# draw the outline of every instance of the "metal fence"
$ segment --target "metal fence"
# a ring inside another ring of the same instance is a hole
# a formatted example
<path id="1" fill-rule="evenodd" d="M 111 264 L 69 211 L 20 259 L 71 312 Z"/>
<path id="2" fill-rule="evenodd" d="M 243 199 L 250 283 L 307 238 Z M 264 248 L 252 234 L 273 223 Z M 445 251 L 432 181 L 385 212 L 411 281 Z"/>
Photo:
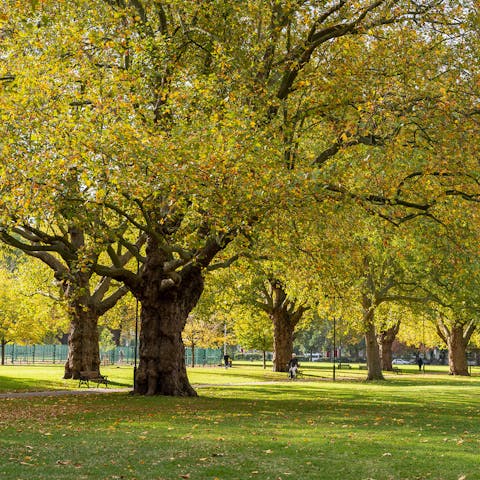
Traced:
<path id="1" fill-rule="evenodd" d="M 59 344 L 47 345 L 27 345 L 7 344 L 5 347 L 5 364 L 9 365 L 22 364 L 63 364 L 67 360 L 68 352 L 68 346 Z M 132 345 L 131 347 L 119 347 L 106 351 L 100 350 L 100 356 L 103 365 L 120 364 L 133 364 L 135 357 L 135 349 Z M 217 365 L 221 363 L 224 352 L 220 349 L 207 349 L 195 348 L 195 365 Z M 185 348 L 185 359 L 187 366 L 191 365 L 192 352 L 190 348 Z"/>

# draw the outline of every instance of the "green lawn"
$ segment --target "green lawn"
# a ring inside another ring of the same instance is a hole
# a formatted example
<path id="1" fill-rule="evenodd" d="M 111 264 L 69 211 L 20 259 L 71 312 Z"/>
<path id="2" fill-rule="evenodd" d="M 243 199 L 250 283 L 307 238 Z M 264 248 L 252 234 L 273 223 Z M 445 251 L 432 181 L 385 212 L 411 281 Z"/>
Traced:
<path id="1" fill-rule="evenodd" d="M 360 381 L 366 373 L 356 369 L 338 372 L 336 384 L 325 378 L 332 374 L 327 365 L 312 365 L 303 380 L 288 382 L 283 374 L 274 374 L 255 365 L 244 365 L 227 370 L 220 368 L 197 368 L 190 372 L 191 382 L 198 386 L 199 398 L 133 397 L 123 393 L 0 399 L 0 479 L 176 479 L 180 478 L 222 480 L 244 479 L 413 480 L 425 479 L 448 480 L 480 480 L 479 451 L 480 377 L 454 378 L 439 373 L 419 374 L 412 367 L 411 374 L 389 375 L 387 382 L 367 383 Z M 3 391 L 76 386 L 76 382 L 59 381 L 60 367 L 0 367 L 0 383 Z M 131 369 L 105 368 L 104 372 L 118 386 L 131 384 Z"/>
<path id="2" fill-rule="evenodd" d="M 65 389 L 69 390 L 78 388 L 78 381 L 62 380 L 63 365 L 50 366 L 38 365 L 0 366 L 0 392 L 13 392 L 51 390 Z M 259 362 L 235 362 L 234 368 L 228 369 L 216 367 L 197 367 L 193 369 L 189 368 L 189 378 L 194 385 L 215 384 L 242 383 L 258 381 L 284 380 L 287 374 L 275 373 L 271 371 L 271 363 L 265 371 Z M 108 376 L 112 387 L 131 387 L 133 380 L 133 370 L 131 366 L 103 366 L 101 372 Z M 305 363 L 301 368 L 304 375 L 303 380 L 332 380 L 332 363 Z M 361 380 L 365 378 L 366 371 L 358 368 L 359 364 L 351 364 L 351 369 L 336 369 L 336 379 L 341 380 Z M 402 373 L 399 377 L 407 375 L 426 376 L 418 371 L 418 367 L 414 365 L 400 365 Z M 443 377 L 448 371 L 446 366 L 427 366 L 427 377 L 434 373 L 439 374 Z M 473 368 L 473 375 L 480 375 L 480 367 Z M 396 377 L 397 375 L 390 373 L 387 377 Z"/>

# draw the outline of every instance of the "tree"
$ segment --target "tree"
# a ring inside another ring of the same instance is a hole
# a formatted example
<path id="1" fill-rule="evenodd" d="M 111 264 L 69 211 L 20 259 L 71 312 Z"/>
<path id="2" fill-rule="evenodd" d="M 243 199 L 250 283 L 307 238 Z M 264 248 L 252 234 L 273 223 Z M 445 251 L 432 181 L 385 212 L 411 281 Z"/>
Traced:
<path id="1" fill-rule="evenodd" d="M 11 0 L 4 2 L 2 14 L 2 46 L 7 53 L 2 58 L 2 111 L 8 112 L 1 133 L 9 140 L 1 156 L 14 160 L 1 174 L 7 181 L 4 224 L 16 221 L 9 208 L 19 194 L 25 197 L 23 218 L 57 219 L 54 199 L 61 198 L 70 214 L 75 213 L 74 231 L 92 234 L 93 243 L 71 253 L 85 270 L 121 281 L 142 304 L 140 350 L 135 392 L 141 394 L 196 395 L 187 380 L 181 335 L 186 319 L 202 294 L 204 270 L 215 268 L 215 259 L 242 234 L 248 234 L 258 219 L 302 193 L 302 169 L 311 174 L 316 188 L 342 201 L 353 186 L 349 181 L 344 188 L 343 168 L 337 169 L 328 161 L 338 153 L 347 164 L 351 159 L 342 150 L 376 146 L 389 133 L 376 126 L 378 103 L 388 107 L 388 102 L 364 100 L 361 94 L 353 95 L 343 81 L 353 52 L 365 51 L 365 59 L 376 51 L 366 48 L 385 34 L 391 41 L 399 31 L 413 33 L 425 19 L 436 23 L 445 3 L 436 0 L 424 5 L 405 0 L 391 8 L 389 1 L 338 3 L 232 1 L 198 5 L 194 2 L 130 2 L 116 1 L 68 2 L 59 14 L 57 2 L 50 0 L 20 6 Z M 122 256 L 108 246 L 120 242 L 142 265 L 139 271 L 121 263 Z M 60 174 L 68 164 L 75 169 L 74 189 L 66 188 Z M 145 250 L 133 248 L 140 231 L 147 237 Z M 98 257 L 99 244 L 107 250 L 112 266 Z M 25 178 L 34 179 L 34 188 L 24 192 Z M 392 202 L 414 208 L 415 203 L 401 198 Z M 339 114 L 348 110 L 345 121 L 338 124 Z M 357 79 L 362 85 L 376 73 Z M 391 77 L 383 89 L 392 89 Z M 318 85 L 329 87 L 319 92 Z"/>
<path id="2" fill-rule="evenodd" d="M 401 315 L 393 308 L 389 308 L 382 316 L 382 320 L 377 328 L 377 339 L 380 349 L 380 357 L 382 370 L 387 371 L 392 371 L 393 367 L 392 363 L 393 359 L 393 344 L 396 339 L 401 327 Z"/>
<path id="3" fill-rule="evenodd" d="M 234 325 L 235 336 L 239 344 L 242 348 L 260 350 L 263 354 L 263 368 L 266 369 L 266 355 L 268 351 L 272 351 L 274 342 L 273 327 L 271 319 L 267 315 L 261 314 L 255 315 L 246 315 L 237 319 Z"/>
<path id="4" fill-rule="evenodd" d="M 248 347 L 253 341 L 248 341 L 242 344 L 248 348 L 257 348 L 266 352 L 269 339 L 263 320 L 266 313 L 273 327 L 273 371 L 287 372 L 287 365 L 293 351 L 294 332 L 304 317 L 305 312 L 311 308 L 307 305 L 308 298 L 292 285 L 288 287 L 285 279 L 289 277 L 289 266 L 278 257 L 276 262 L 269 259 L 270 255 L 275 258 L 276 248 L 268 238 L 269 250 L 263 243 L 266 239 L 257 238 L 255 248 L 251 248 L 247 258 L 242 258 L 227 271 L 222 272 L 211 280 L 209 290 L 216 300 L 211 306 L 217 311 L 222 310 L 232 320 L 235 332 L 240 331 L 244 340 L 248 330 L 255 338 L 255 343 L 263 347 Z M 255 320 L 259 321 L 258 328 L 254 327 Z"/>
<path id="5" fill-rule="evenodd" d="M 466 351 L 471 338 L 477 326 L 476 321 L 472 319 L 467 320 L 457 317 L 450 327 L 441 314 L 437 323 L 437 331 L 440 337 L 447 345 L 449 354 L 448 359 L 451 375 L 459 375 L 468 376 L 469 374 Z"/>
<path id="6" fill-rule="evenodd" d="M 262 293 L 262 300 L 256 300 L 255 305 L 267 313 L 273 323 L 274 333 L 274 349 L 273 370 L 279 372 L 284 372 L 288 371 L 288 363 L 291 357 L 293 350 L 294 331 L 308 307 L 304 305 L 298 305 L 296 301 L 290 297 L 286 291 L 286 286 L 279 280 L 273 278 L 263 282 L 261 293 Z"/>
<path id="7" fill-rule="evenodd" d="M 5 365 L 5 345 L 16 337 L 16 327 L 20 317 L 19 304 L 16 298 L 16 294 L 11 276 L 3 269 L 0 272 L 2 276 L 0 283 L 0 313 L 1 317 L 0 326 L 0 339 L 2 350 L 1 364 Z"/>
<path id="8" fill-rule="evenodd" d="M 195 368 L 195 347 L 206 348 L 213 348 L 223 344 L 224 340 L 223 324 L 214 318 L 204 319 L 200 318 L 198 315 L 190 314 L 182 333 L 183 340 L 186 345 L 190 347 L 192 355 L 191 356 L 191 367 Z"/>
<path id="9" fill-rule="evenodd" d="M 120 286 L 116 287 L 108 277 L 96 277 L 92 268 L 81 265 L 82 261 L 79 257 L 86 246 L 85 233 L 66 220 L 63 226 L 60 222 L 48 227 L 34 226 L 26 218 L 22 226 L 14 227 L 10 233 L 4 229 L 0 234 L 4 242 L 23 251 L 28 255 L 39 259 L 53 271 L 55 278 L 61 286 L 59 301 L 63 298 L 68 304 L 68 310 L 70 317 L 69 352 L 65 368 L 64 378 L 79 378 L 80 372 L 85 370 L 99 372 L 100 366 L 98 343 L 98 318 L 115 305 L 120 298 L 127 293 L 127 288 Z M 119 261 L 125 263 L 132 256 L 127 252 Z M 47 228 L 58 229 L 56 233 L 47 233 Z"/>
<path id="10" fill-rule="evenodd" d="M 308 326 L 301 329 L 295 337 L 294 345 L 303 353 L 309 354 L 310 356 L 314 353 L 320 352 L 325 349 L 326 338 L 328 334 L 329 326 L 327 322 L 323 322 L 316 314 L 313 320 Z"/>
<path id="11" fill-rule="evenodd" d="M 45 274 L 45 270 L 28 264 L 23 256 L 18 256 L 7 252 L 7 256 L 2 256 L 2 265 L 0 269 L 0 338 L 2 350 L 2 364 L 4 364 L 5 345 L 9 342 L 16 342 L 21 344 L 30 343 L 39 343 L 50 336 L 52 337 L 65 326 L 65 313 L 60 305 L 38 292 L 45 292 L 54 286 L 48 284 Z"/>
<path id="12" fill-rule="evenodd" d="M 477 209 L 471 204 L 465 204 L 457 198 L 450 198 L 449 203 L 450 211 L 455 213 L 455 218 L 449 222 L 447 233 L 444 225 L 435 223 L 429 224 L 430 234 L 423 237 L 423 242 L 418 242 L 415 260 L 412 264 L 412 269 L 421 281 L 424 289 L 429 295 L 430 301 L 423 314 L 429 323 L 434 322 L 438 335 L 449 348 L 449 359 L 450 373 L 454 375 L 468 375 L 468 369 L 466 351 L 470 339 L 478 325 L 478 307 L 480 300 L 478 295 L 480 276 L 480 259 L 477 244 L 479 221 Z"/>

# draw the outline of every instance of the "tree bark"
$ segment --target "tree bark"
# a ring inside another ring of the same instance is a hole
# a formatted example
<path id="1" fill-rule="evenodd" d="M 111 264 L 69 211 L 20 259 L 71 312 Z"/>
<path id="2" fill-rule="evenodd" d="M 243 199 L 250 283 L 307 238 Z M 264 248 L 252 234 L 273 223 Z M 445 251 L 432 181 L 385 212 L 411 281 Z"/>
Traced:
<path id="1" fill-rule="evenodd" d="M 109 328 L 109 332 L 110 331 L 112 335 L 113 341 L 117 347 L 120 346 L 121 340 L 122 329 L 121 328 L 117 328 L 113 329 Z"/>
<path id="2" fill-rule="evenodd" d="M 134 393 L 142 395 L 196 396 L 197 394 L 190 384 L 187 375 L 185 361 L 185 349 L 182 339 L 182 332 L 189 314 L 200 298 L 204 285 L 200 267 L 193 266 L 183 271 L 178 283 L 165 287 L 165 275 L 154 258 L 150 258 L 145 265 L 142 275 L 143 288 L 139 290 L 139 300 L 141 304 L 141 331 L 140 335 L 139 366 L 137 370 Z"/>
<path id="3" fill-rule="evenodd" d="M 284 287 L 280 281 L 273 279 L 269 279 L 268 282 L 270 286 L 269 290 L 265 289 L 264 293 L 266 300 L 262 307 L 269 315 L 273 323 L 274 329 L 274 345 L 273 372 L 288 372 L 288 362 L 290 361 L 293 351 L 294 330 L 307 308 L 303 306 L 296 307 L 295 301 L 289 299 Z"/>
<path id="4" fill-rule="evenodd" d="M 68 342 L 69 347 L 67 360 L 65 364 L 64 379 L 79 379 L 81 371 L 90 371 L 100 373 L 100 357 L 99 346 L 98 323 L 99 316 L 94 310 L 86 308 L 83 304 L 78 304 L 73 307 L 74 311 L 72 316 L 70 332 Z"/>
<path id="5" fill-rule="evenodd" d="M 270 316 L 273 322 L 274 328 L 274 348 L 273 371 L 278 372 L 288 372 L 288 363 L 291 358 L 293 350 L 293 337 L 295 325 L 290 320 L 288 313 L 282 308 L 278 308 L 273 311 Z"/>
<path id="6" fill-rule="evenodd" d="M 450 374 L 454 375 L 469 376 L 466 349 L 468 342 L 465 343 L 463 327 L 461 326 L 456 326 L 451 329 L 450 334 L 447 340 L 448 350 L 449 351 L 448 358 Z"/>
<path id="7" fill-rule="evenodd" d="M 5 338 L 2 338 L 1 341 L 2 354 L 1 355 L 1 365 L 5 365 L 5 352 L 6 342 Z"/>
<path id="8" fill-rule="evenodd" d="M 374 320 L 374 309 L 371 304 L 371 301 L 368 296 L 364 295 L 363 298 L 363 320 L 365 335 L 366 350 L 368 374 L 367 375 L 367 380 L 384 380 L 382 372 L 382 367 L 380 357 L 379 346 L 377 341 Z"/>
<path id="9" fill-rule="evenodd" d="M 476 327 L 474 322 L 472 321 L 467 324 L 457 323 L 452 326 L 447 325 L 441 317 L 437 322 L 437 332 L 447 345 L 448 349 L 448 357 L 449 371 L 450 375 L 469 376 L 467 357 L 466 350 L 471 337 Z"/>
<path id="10" fill-rule="evenodd" d="M 400 322 L 396 322 L 394 325 L 384 329 L 377 335 L 377 339 L 380 347 L 380 357 L 382 369 L 386 371 L 392 371 L 393 369 L 392 360 L 393 362 L 392 346 L 399 331 L 400 326 Z"/>

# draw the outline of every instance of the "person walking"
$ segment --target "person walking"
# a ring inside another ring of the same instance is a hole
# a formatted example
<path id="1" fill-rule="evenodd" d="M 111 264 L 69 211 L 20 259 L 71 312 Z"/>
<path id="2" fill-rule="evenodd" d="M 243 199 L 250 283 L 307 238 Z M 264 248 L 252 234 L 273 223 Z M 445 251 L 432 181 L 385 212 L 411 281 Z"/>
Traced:
<path id="1" fill-rule="evenodd" d="M 419 371 L 421 371 L 424 363 L 422 358 L 419 354 L 417 358 L 417 364 L 419 368 Z"/>
<path id="2" fill-rule="evenodd" d="M 227 368 L 231 365 L 230 362 L 230 358 L 228 354 L 225 354 L 224 357 L 224 364 L 225 368 Z"/>

